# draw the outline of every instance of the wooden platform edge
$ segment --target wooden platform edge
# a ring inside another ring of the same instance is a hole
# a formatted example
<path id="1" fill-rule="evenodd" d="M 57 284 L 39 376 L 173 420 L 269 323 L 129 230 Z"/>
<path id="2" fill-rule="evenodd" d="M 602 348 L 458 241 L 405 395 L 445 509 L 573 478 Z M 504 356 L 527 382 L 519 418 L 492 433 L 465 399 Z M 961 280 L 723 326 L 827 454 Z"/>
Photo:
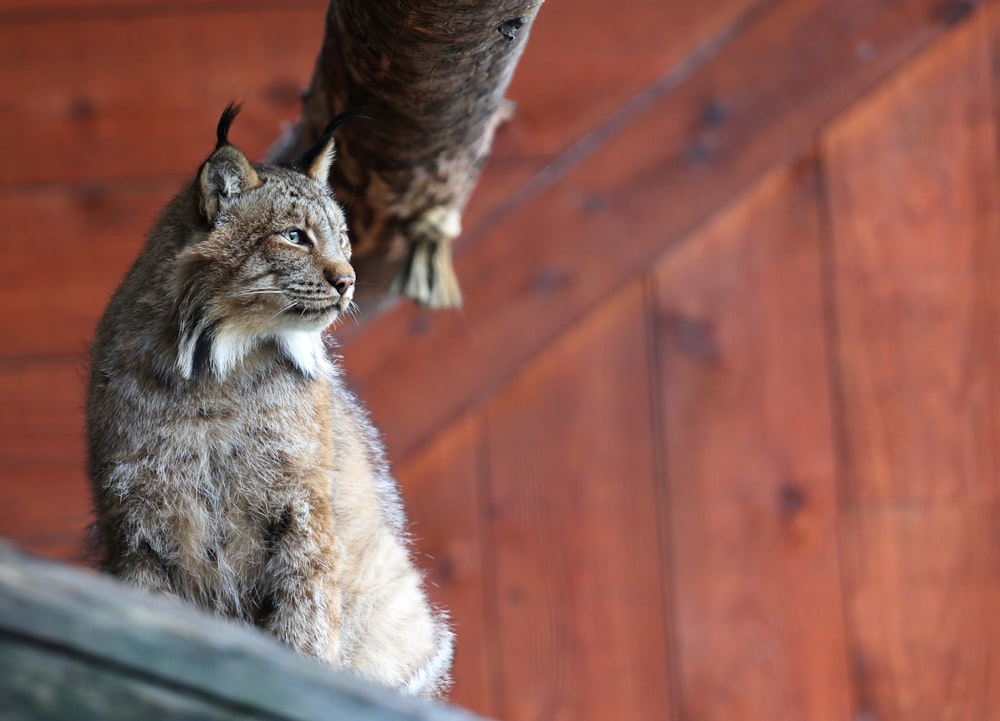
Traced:
<path id="1" fill-rule="evenodd" d="M 0 539 L 0 698 L 7 699 L 0 710 L 1 719 L 184 718 L 308 721 L 331 718 L 349 718 L 364 721 L 475 721 L 480 718 L 456 708 L 407 697 L 308 659 L 258 631 L 207 615 L 176 600 L 148 595 L 103 575 L 31 556 Z"/>

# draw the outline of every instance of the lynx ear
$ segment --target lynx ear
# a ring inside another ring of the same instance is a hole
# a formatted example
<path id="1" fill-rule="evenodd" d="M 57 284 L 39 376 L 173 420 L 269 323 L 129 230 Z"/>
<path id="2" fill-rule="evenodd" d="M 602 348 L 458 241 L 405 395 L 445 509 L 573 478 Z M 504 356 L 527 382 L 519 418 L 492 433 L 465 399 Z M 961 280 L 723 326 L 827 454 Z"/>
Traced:
<path id="1" fill-rule="evenodd" d="M 333 137 L 325 134 L 295 165 L 300 168 L 313 179 L 326 185 L 329 180 L 329 172 L 335 156 L 335 145 Z"/>
<path id="2" fill-rule="evenodd" d="M 335 156 L 335 145 L 333 134 L 337 127 L 347 120 L 357 117 L 365 117 L 358 111 L 346 111 L 335 116 L 326 127 L 323 132 L 311 148 L 293 165 L 317 181 L 326 184 L 329 180 L 329 171 Z"/>
<path id="3" fill-rule="evenodd" d="M 225 110 L 220 119 L 217 129 L 217 145 L 215 150 L 202 166 L 198 175 L 199 210 L 210 223 L 216 219 L 223 199 L 230 198 L 261 185 L 261 180 L 245 154 L 228 142 L 228 130 L 233 120 L 239 112 L 240 106 L 231 103 Z"/>

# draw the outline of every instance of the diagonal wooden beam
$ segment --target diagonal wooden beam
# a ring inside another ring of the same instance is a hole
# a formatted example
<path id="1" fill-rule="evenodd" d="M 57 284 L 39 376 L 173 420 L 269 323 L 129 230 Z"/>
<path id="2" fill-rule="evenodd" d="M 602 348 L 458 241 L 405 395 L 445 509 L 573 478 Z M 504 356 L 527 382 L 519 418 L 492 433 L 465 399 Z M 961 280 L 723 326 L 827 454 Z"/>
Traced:
<path id="1" fill-rule="evenodd" d="M 770 169 L 785 163 L 813 141 L 817 132 L 902 64 L 977 11 L 973 3 L 951 3 L 946 13 L 938 0 L 848 0 L 832 3 L 816 0 L 787 0 L 774 4 L 688 82 L 675 89 L 537 199 L 487 233 L 458 262 L 459 275 L 469 290 L 463 313 L 430 317 L 412 308 L 399 308 L 361 332 L 344 351 L 349 373 L 387 437 L 395 459 L 405 459 L 440 426 L 493 393 L 529 357 L 712 216 Z"/>

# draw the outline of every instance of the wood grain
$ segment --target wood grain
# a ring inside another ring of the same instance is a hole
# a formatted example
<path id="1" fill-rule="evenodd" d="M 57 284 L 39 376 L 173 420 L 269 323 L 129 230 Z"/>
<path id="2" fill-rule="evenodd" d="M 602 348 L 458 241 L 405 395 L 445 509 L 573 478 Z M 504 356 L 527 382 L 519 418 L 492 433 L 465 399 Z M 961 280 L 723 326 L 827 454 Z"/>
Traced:
<path id="1" fill-rule="evenodd" d="M 666 257 L 654 271 L 667 481 L 669 485 L 667 545 L 672 561 L 681 680 L 681 717 L 703 719 L 804 719 L 838 721 L 852 716 L 837 536 L 837 493 L 824 329 L 815 167 L 807 157 L 762 182 L 676 254 Z"/>
<path id="2" fill-rule="evenodd" d="M 179 11 L 190 10 L 212 11 L 225 10 L 245 10 L 271 5 L 267 0 L 170 0 L 166 2 L 162 0 L 0 0 L 0 22 L 50 21 L 84 16 L 99 17 L 112 15 L 123 16 L 175 14 Z M 325 11 L 329 4 L 328 0 L 286 0 L 282 6 L 295 8 L 310 7 Z"/>
<path id="3" fill-rule="evenodd" d="M 555 1 L 543 6 L 533 26 L 532 36 L 508 95 L 519 105 L 513 121 L 503 130 L 505 145 L 514 155 L 528 158 L 551 157 L 563 151 L 601 121 L 605 121 L 667 71 L 685 62 L 697 49 L 741 22 L 742 16 L 768 3 L 761 0 L 722 0 L 712 3 L 665 3 L 658 0 L 576 0 L 571 4 Z M 699 68 L 695 62 L 689 70 Z"/>
<path id="4" fill-rule="evenodd" d="M 992 77 L 993 98 L 994 114 L 997 120 L 998 132 L 1000 132 L 1000 5 L 994 1 L 989 4 L 986 9 L 988 32 L 988 42 L 990 49 Z"/>
<path id="5" fill-rule="evenodd" d="M 532 37 L 507 96 L 517 104 L 513 119 L 499 128 L 492 156 L 462 220 L 467 233 L 455 244 L 459 251 L 550 187 L 604 144 L 664 93 L 664 87 L 686 83 L 738 35 L 751 18 L 764 11 L 771 0 L 721 0 L 711 3 L 664 3 L 660 0 L 575 0 L 572 5 L 550 2 L 533 24 Z"/>
<path id="6" fill-rule="evenodd" d="M 305 47 L 311 36 L 302 32 L 292 44 L 284 33 L 311 25 L 307 10 L 284 11 L 281 16 L 253 7 L 239 17 L 215 4 L 199 12 L 173 5 L 129 16 L 110 9 L 104 16 L 42 19 L 0 23 L 0 57 L 9 56 L 10 64 L 0 64 L 4 87 L 19 88 L 0 111 L 0 128 L 6 112 L 11 144 L 0 175 L 0 216 L 7 225 L 46 242 L 22 242 L 16 232 L 0 239 L 5 261 L 0 267 L 0 307 L 8 310 L 0 321 L 1 355 L 76 354 L 88 341 L 96 320 L 160 208 L 195 170 L 211 146 L 219 108 L 235 96 L 247 103 L 232 136 L 256 158 L 277 136 L 280 122 L 298 116 L 297 84 L 306 85 L 316 50 Z M 715 5 L 661 7 L 659 0 L 629 0 L 626 13 L 608 13 L 609 0 L 587 0 L 571 8 L 553 4 L 532 38 L 547 49 L 526 60 L 511 92 L 519 107 L 515 120 L 500 130 L 495 156 L 466 216 L 466 227 L 496 222 L 491 213 L 568 144 L 598 124 L 660 73 L 745 10 L 749 0 L 731 0 Z M 245 58 L 244 41 L 263 46 L 283 45 L 280 62 L 266 54 Z M 572 68 L 580 80 L 584 68 L 598 68 L 588 83 L 573 90 L 559 79 Z M 571 128 L 563 114 L 551 115 L 553 92 L 564 105 L 572 98 Z M 165 45 L 185 57 L 166 66 L 154 52 Z M 42 278 L 45 263 L 59 265 L 59 283 Z M 156 93 L 139 90 L 148 78 L 159 78 Z M 665 30 L 652 21 L 661 12 L 672 22 Z M 62 48 L 71 34 L 78 34 L 71 49 Z M 23 78 L 22 64 L 39 77 Z M 38 48 L 51 46 L 55 50 L 40 57 Z"/>
<path id="7" fill-rule="evenodd" d="M 523 372 L 488 405 L 489 499 L 496 565 L 503 703 L 498 715 L 508 720 L 547 719 L 672 719 L 670 669 L 664 610 L 665 569 L 657 552 L 659 521 L 650 420 L 649 355 L 642 289 L 637 283 L 618 294 Z"/>
<path id="8" fill-rule="evenodd" d="M 0 394 L 4 411 L 0 416 L 0 537 L 12 538 L 29 550 L 58 558 L 79 560 L 83 557 L 85 528 L 90 522 L 90 493 L 84 470 L 83 421 L 83 372 L 79 361 L 70 360 L 38 361 L 19 367 L 3 366 L 0 375 Z"/>
<path id="9" fill-rule="evenodd" d="M 456 634 L 456 652 L 453 676 L 456 684 L 449 695 L 452 702 L 487 716 L 498 715 L 496 679 L 498 662 L 495 652 L 496 624 L 493 598 L 487 599 L 486 588 L 492 588 L 494 570 L 490 561 L 492 550 L 484 545 L 489 529 L 484 527 L 484 504 L 480 488 L 484 481 L 482 467 L 482 419 L 476 416 L 462 419 L 451 427 L 442 431 L 432 444 L 396 472 L 402 488 L 419 565 L 426 570 L 428 589 L 432 601 L 447 609 Z"/>
<path id="10" fill-rule="evenodd" d="M 274 717 L 245 706 L 208 699 L 113 669 L 64 653 L 10 639 L 0 632 L 0 663 L 5 675 L 0 683 L 4 696 L 4 717 L 13 721 L 59 721 L 70 716 L 78 721 L 100 721 L 111 718 L 121 721 L 137 721 L 154 718 L 164 721 L 184 721 L 191 718 L 206 721 L 273 721 Z"/>
<path id="11" fill-rule="evenodd" d="M 1000 488 L 1000 393 L 995 372 L 999 357 L 1000 312 L 995 283 L 1000 270 L 996 125 L 990 101 L 990 72 L 985 15 L 979 16 L 828 130 L 823 137 L 832 230 L 831 262 L 836 308 L 847 473 L 855 499 L 912 499 L 951 498 L 968 494 L 996 495 Z"/>
<path id="12" fill-rule="evenodd" d="M 452 708 L 405 696 L 335 670 L 293 651 L 268 635 L 201 612 L 174 599 L 144 593 L 107 577 L 44 562 L 0 544 L 0 695 L 5 701 L 3 717 L 17 719 L 53 719 L 244 718 L 292 721 L 313 721 L 333 717 L 375 721 L 426 719 L 430 721 L 475 721 L 476 717 Z M 24 705 L 10 708 L 7 700 L 16 700 Z"/>
<path id="13" fill-rule="evenodd" d="M 788 160 L 826 122 L 852 104 L 870 86 L 946 28 L 930 1 L 911 0 L 902 5 L 857 0 L 833 4 L 812 0 L 794 0 L 774 6 L 694 78 L 659 103 L 534 202 L 489 232 L 457 262 L 458 274 L 469 291 L 462 314 L 428 317 L 405 307 L 387 316 L 346 351 L 347 362 L 398 457 L 404 457 L 426 440 L 427 434 L 485 396 L 578 316 L 596 307 L 612 289 L 620 287 L 767 169 Z M 873 57 L 858 57 L 857 47 L 867 41 L 879 48 Z M 399 399 L 418 412 L 398 412 Z M 462 358 L 461 363 L 442 363 L 442 358 Z"/>
<path id="14" fill-rule="evenodd" d="M 898 721 L 1000 718 L 1000 622 L 997 424 L 998 131 L 1000 124 L 1000 3 L 933 0 L 727 0 L 716 4 L 629 0 L 547 0 L 510 91 L 519 112 L 498 134 L 495 153 L 469 210 L 458 265 L 469 303 L 463 313 L 431 316 L 407 307 L 344 333 L 349 374 L 386 432 L 433 597 L 453 610 L 458 638 L 455 698 L 477 710 L 511 719 L 846 719 Z M 250 3 L 124 0 L 0 0 L 0 48 L 5 161 L 0 171 L 0 401 L 0 534 L 52 557 L 79 559 L 91 501 L 83 469 L 83 358 L 91 327 L 158 210 L 209 149 L 218 109 L 235 96 L 248 104 L 232 135 L 254 155 L 268 147 L 282 118 L 293 119 L 318 48 L 324 0 L 302 0 L 291 11 Z M 107 649 L 113 615 L 94 627 L 89 653 Z M 60 601 L 64 587 L 46 580 L 28 587 Z M 39 620 L 59 644 L 66 627 Z M 822 273 L 816 256 L 819 230 L 826 238 Z"/>
<path id="15" fill-rule="evenodd" d="M 1000 607 L 1000 537 L 997 520 L 1000 515 L 999 503 L 964 500 L 917 504 L 875 503 L 850 511 L 848 529 L 851 578 L 848 588 L 853 631 L 853 669 L 858 691 L 860 717 L 891 721 L 988 720 L 1000 715 L 1000 624 L 996 610 Z"/>
<path id="16" fill-rule="evenodd" d="M 96 186 L 0 195 L 0 216 L 13 231 L 5 234 L 0 244 L 3 257 L 0 275 L 0 336 L 5 340 L 0 348 L 1 358 L 33 358 L 46 355 L 78 356 L 87 352 L 94 329 L 108 300 L 141 248 L 147 231 L 162 207 L 175 192 L 173 183 L 150 183 L 118 188 Z"/>
<path id="17" fill-rule="evenodd" d="M 246 102 L 246 111 L 236 124 L 230 137 L 252 157 L 258 159 L 276 138 L 282 122 L 294 120 L 299 110 L 299 93 L 309 79 L 322 34 L 323 8 L 308 9 L 257 10 L 155 16 L 86 18 L 52 22 L 0 23 L 0 82 L 9 101 L 0 105 L 0 137 L 18 139 L 5 145 L 5 161 L 0 167 L 0 187 L 21 183 L 86 182 L 125 178 L 148 178 L 165 175 L 190 177 L 214 146 L 214 129 L 223 108 L 233 99 Z"/>
<path id="18" fill-rule="evenodd" d="M 990 103 L 989 22 L 997 17 L 994 3 L 988 12 L 954 33 L 834 126 L 823 137 L 832 231 L 829 255 L 835 306 L 846 499 L 851 503 L 844 534 L 846 588 L 851 619 L 852 664 L 861 715 L 886 721 L 991 718 L 1000 713 L 998 670 L 1000 586 L 995 572 L 1000 556 L 1000 537 L 997 533 L 998 393 L 996 377 L 998 314 L 995 280 L 1000 264 L 995 109 Z"/>

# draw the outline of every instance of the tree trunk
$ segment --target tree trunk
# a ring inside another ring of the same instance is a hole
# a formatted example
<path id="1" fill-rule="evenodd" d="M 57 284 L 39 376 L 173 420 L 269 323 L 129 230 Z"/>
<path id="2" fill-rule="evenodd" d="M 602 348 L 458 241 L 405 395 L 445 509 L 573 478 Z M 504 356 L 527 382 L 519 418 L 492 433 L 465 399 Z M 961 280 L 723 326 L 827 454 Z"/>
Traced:
<path id="1" fill-rule="evenodd" d="M 331 0 L 323 45 L 310 88 L 304 96 L 303 116 L 272 152 L 273 160 L 293 159 L 312 144 L 336 113 L 358 109 L 366 118 L 346 123 L 337 132 L 337 158 L 331 176 L 334 194 L 348 212 L 361 305 L 370 307 L 393 291 L 432 307 L 457 306 L 462 300 L 451 264 L 450 243 L 460 232 L 462 211 L 487 160 L 496 128 L 511 112 L 504 96 L 542 0 L 412 0 Z"/>

